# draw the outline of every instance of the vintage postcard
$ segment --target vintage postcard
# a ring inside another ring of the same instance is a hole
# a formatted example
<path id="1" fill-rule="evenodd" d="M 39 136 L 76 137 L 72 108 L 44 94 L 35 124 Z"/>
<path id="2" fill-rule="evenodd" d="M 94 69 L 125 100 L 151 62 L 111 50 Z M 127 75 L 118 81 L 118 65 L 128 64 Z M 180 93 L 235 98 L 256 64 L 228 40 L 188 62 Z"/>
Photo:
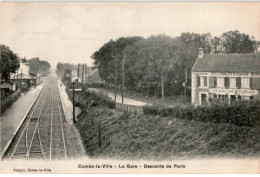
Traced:
<path id="1" fill-rule="evenodd" d="M 238 173 L 249 173 L 260 174 L 260 140 L 259 136 L 260 106 L 260 2 L 254 2 L 0 2 L 0 43 L 1 65 L 1 111 L 0 148 L 1 152 L 0 173 L 25 174 L 82 173 Z"/>

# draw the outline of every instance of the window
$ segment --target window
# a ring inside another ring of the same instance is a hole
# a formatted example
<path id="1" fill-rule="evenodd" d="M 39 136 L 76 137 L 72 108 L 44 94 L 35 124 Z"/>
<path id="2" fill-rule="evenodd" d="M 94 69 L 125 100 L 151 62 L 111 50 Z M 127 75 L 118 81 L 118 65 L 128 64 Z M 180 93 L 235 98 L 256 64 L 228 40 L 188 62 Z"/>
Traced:
<path id="1" fill-rule="evenodd" d="M 249 88 L 249 84 L 250 86 L 249 82 L 249 78 L 243 78 L 241 79 L 242 83 L 242 88 Z"/>
<path id="2" fill-rule="evenodd" d="M 200 77 L 197 77 L 197 84 L 199 88 L 200 85 Z"/>
<path id="3" fill-rule="evenodd" d="M 207 87 L 207 76 L 198 77 L 200 78 L 200 85 L 198 86 L 203 87 Z"/>
<path id="4" fill-rule="evenodd" d="M 230 78 L 230 88 L 236 88 L 236 78 Z"/>
<path id="5" fill-rule="evenodd" d="M 203 77 L 204 81 L 204 86 L 207 87 L 207 77 Z"/>
<path id="6" fill-rule="evenodd" d="M 218 77 L 217 80 L 217 87 L 224 87 L 224 78 L 222 77 Z"/>
<path id="7" fill-rule="evenodd" d="M 217 77 L 214 77 L 214 87 L 218 86 L 217 85 Z"/>
<path id="8" fill-rule="evenodd" d="M 224 84 L 226 88 L 230 87 L 230 78 L 229 77 L 225 77 L 224 82 Z"/>
<path id="9" fill-rule="evenodd" d="M 239 77 L 240 78 L 236 78 L 236 86 L 237 88 L 241 88 L 241 78 Z"/>

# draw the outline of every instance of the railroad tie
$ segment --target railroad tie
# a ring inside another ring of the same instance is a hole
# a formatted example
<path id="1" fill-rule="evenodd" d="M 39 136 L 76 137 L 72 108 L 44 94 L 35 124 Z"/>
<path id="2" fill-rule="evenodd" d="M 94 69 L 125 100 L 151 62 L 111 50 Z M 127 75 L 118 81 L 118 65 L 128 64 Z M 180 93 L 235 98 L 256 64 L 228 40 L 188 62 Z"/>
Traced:
<path id="1" fill-rule="evenodd" d="M 36 118 L 32 118 L 31 117 L 30 122 L 38 122 L 39 118 L 38 117 Z"/>

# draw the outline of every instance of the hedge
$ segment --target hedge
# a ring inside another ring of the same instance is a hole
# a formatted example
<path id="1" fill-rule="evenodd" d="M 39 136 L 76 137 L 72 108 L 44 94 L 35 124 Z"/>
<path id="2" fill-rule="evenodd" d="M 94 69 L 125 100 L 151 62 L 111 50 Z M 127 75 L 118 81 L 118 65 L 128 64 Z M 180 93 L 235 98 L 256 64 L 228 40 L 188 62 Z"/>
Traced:
<path id="1" fill-rule="evenodd" d="M 222 104 L 211 106 L 197 106 L 199 107 L 191 106 L 184 107 L 180 106 L 173 107 L 151 106 L 144 106 L 143 109 L 144 114 L 149 115 L 172 116 L 179 118 L 194 120 L 203 121 L 207 121 L 219 123 L 229 123 L 234 124 L 240 126 L 259 126 L 260 112 L 259 107 L 260 109 L 260 103 L 258 102 L 241 101 L 233 104 L 227 105 Z"/>
<path id="2" fill-rule="evenodd" d="M 1 100 L 1 114 L 5 112 L 20 96 L 21 95 L 21 91 L 19 90 L 17 90 L 17 91 L 13 93 L 3 100 Z"/>
<path id="3" fill-rule="evenodd" d="M 76 100 L 75 98 L 75 105 L 81 108 L 82 109 L 84 109 L 90 106 L 107 105 L 110 109 L 115 108 L 115 102 L 110 98 L 104 95 L 96 93 L 96 92 L 89 91 L 85 85 L 78 84 L 80 85 L 78 86 L 82 88 L 82 92 L 78 93 L 80 94 L 80 100 Z M 72 84 L 71 82 L 67 82 L 66 85 L 66 91 L 70 99 L 71 101 L 72 99 L 73 93 L 69 90 L 72 88 Z"/>

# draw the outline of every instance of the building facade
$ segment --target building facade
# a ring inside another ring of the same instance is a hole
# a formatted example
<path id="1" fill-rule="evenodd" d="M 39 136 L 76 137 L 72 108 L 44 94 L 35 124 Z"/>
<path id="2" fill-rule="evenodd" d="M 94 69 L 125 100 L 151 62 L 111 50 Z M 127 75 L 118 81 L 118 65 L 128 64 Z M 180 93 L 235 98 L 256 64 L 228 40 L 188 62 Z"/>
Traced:
<path id="1" fill-rule="evenodd" d="M 10 82 L 13 85 L 12 90 L 22 89 L 20 90 L 28 90 L 30 87 L 38 85 L 37 84 L 37 78 L 29 73 L 29 64 L 27 63 L 23 63 L 21 59 L 20 60 L 20 66 L 16 73 L 11 74 L 10 78 Z"/>
<path id="2" fill-rule="evenodd" d="M 232 103 L 238 100 L 260 100 L 260 55 L 252 53 L 250 54 L 204 54 L 202 47 L 199 50 L 199 55 L 192 69 L 192 85 L 192 104 L 197 105 L 207 104 L 216 101 Z"/>

